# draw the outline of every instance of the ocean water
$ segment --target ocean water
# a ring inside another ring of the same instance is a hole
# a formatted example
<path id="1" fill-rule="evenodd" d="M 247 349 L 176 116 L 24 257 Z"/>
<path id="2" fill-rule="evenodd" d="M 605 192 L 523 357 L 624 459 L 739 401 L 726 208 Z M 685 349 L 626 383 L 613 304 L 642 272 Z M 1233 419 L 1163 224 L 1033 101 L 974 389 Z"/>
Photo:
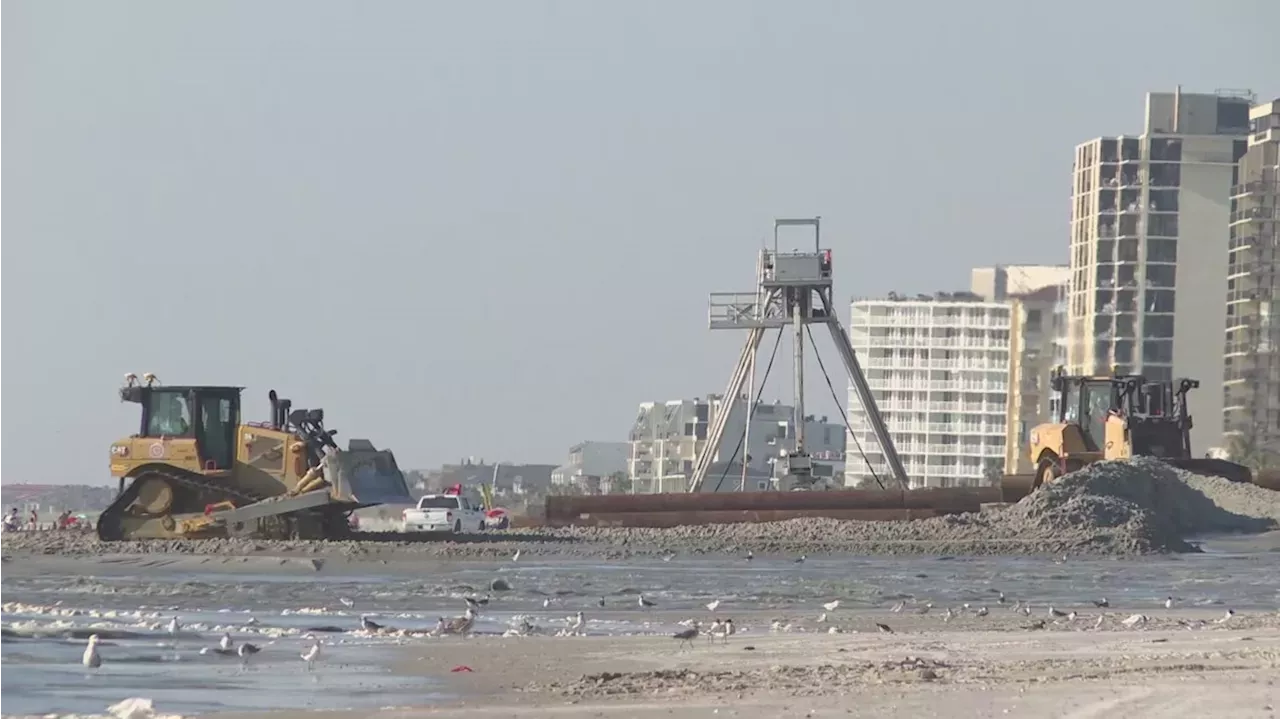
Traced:
<path id="1" fill-rule="evenodd" d="M 1155 608 L 1168 594 L 1179 597 L 1182 606 L 1274 611 L 1280 604 L 1280 553 L 1219 552 L 1210 541 L 1205 554 L 1137 559 L 947 558 L 813 558 L 798 564 L 793 557 L 600 561 L 523 559 L 519 561 L 400 561 L 326 569 L 308 574 L 166 568 L 101 565 L 93 574 L 22 571 L 18 561 L 7 564 L 3 582 L 2 714 L 96 712 L 126 697 L 151 697 L 164 712 L 205 713 L 240 709 L 376 707 L 429 704 L 454 698 L 446 681 L 395 674 L 390 665 L 400 644 L 459 639 L 383 636 L 359 631 L 359 615 L 366 612 L 388 627 L 416 632 L 430 631 L 439 617 L 456 617 L 465 609 L 464 596 L 485 594 L 491 581 L 501 577 L 512 589 L 495 593 L 476 624 L 477 633 L 498 636 L 526 618 L 548 634 L 564 626 L 576 610 L 587 613 L 587 634 L 646 634 L 672 631 L 681 617 L 697 615 L 712 598 L 722 600 L 720 611 L 762 617 L 810 614 L 818 603 L 838 598 L 848 610 L 884 608 L 906 598 L 938 604 L 990 603 L 994 593 L 1063 607 L 1080 606 L 1105 595 L 1115 611 Z M 215 645 L 223 632 L 263 647 L 245 668 L 238 659 L 199 651 Z M 89 673 L 79 663 L 89 633 L 100 634 L 104 668 Z M 300 658 L 309 631 L 325 641 L 322 659 L 310 673 Z M 638 607 L 639 594 L 659 604 L 656 613 Z M 184 625 L 175 636 L 164 627 L 173 615 Z"/>

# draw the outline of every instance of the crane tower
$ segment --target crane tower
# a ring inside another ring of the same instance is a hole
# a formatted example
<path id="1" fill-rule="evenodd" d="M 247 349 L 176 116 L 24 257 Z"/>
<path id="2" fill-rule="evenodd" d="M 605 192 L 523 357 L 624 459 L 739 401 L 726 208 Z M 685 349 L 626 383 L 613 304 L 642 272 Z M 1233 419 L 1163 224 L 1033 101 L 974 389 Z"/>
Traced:
<path id="1" fill-rule="evenodd" d="M 908 487 L 906 473 L 845 330 L 833 306 L 832 250 L 821 248 L 820 218 L 775 219 L 773 249 L 762 249 L 757 262 L 757 289 L 750 293 L 711 293 L 709 305 L 709 329 L 748 329 L 747 338 L 723 398 L 724 403 L 710 426 L 707 443 L 697 457 L 688 491 L 701 492 L 713 461 L 723 441 L 732 404 L 747 386 L 746 432 L 750 432 L 751 419 L 756 405 L 754 371 L 759 346 L 767 330 L 792 330 L 795 356 L 793 381 L 795 386 L 794 447 L 779 459 L 780 477 L 786 477 L 793 488 L 813 485 L 812 459 L 805 445 L 804 372 L 804 339 L 809 325 L 825 324 L 828 328 L 894 480 L 903 488 Z M 779 229 L 787 226 L 812 227 L 814 243 L 812 251 L 781 252 L 778 248 Z M 744 457 L 743 468 L 744 478 L 747 462 Z"/>

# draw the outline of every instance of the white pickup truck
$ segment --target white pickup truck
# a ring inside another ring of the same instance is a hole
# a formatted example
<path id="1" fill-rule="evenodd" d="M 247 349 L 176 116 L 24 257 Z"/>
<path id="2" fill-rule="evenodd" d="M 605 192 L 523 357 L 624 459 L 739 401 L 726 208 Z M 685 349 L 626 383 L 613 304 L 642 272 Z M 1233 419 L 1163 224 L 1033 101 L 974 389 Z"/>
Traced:
<path id="1" fill-rule="evenodd" d="M 401 528 L 401 532 L 451 532 L 456 533 L 482 531 L 486 528 L 486 519 L 484 509 L 471 502 L 467 497 L 454 494 L 430 494 L 422 497 L 415 507 L 403 510 Z"/>

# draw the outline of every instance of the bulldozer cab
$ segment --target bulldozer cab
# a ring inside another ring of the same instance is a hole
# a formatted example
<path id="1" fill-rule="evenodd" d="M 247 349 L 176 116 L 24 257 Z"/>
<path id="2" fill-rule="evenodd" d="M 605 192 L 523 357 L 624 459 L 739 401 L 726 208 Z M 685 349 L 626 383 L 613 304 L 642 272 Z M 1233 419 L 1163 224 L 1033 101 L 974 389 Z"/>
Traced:
<path id="1" fill-rule="evenodd" d="M 1119 392 L 1114 379 L 1109 377 L 1070 377 L 1059 374 L 1052 378 L 1053 389 L 1061 393 L 1058 423 L 1078 426 L 1085 446 L 1091 452 L 1100 452 L 1105 445 L 1105 430 L 1107 418 L 1119 403 Z"/>
<path id="2" fill-rule="evenodd" d="M 141 412 L 139 437 L 194 439 L 201 466 L 208 470 L 230 470 L 234 467 L 236 434 L 240 416 L 240 401 L 242 388 L 222 386 L 129 386 L 121 389 L 121 400 L 141 404 Z"/>

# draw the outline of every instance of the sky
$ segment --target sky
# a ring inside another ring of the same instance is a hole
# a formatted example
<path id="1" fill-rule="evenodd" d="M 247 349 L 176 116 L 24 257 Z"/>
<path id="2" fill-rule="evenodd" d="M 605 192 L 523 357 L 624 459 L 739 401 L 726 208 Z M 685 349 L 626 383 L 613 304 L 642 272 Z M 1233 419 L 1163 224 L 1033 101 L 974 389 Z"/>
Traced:
<path id="1" fill-rule="evenodd" d="M 3 4 L 3 405 L 2 482 L 101 483 L 108 480 L 108 446 L 136 429 L 136 405 L 121 404 L 115 392 L 126 372 L 154 372 L 167 384 L 242 384 L 247 418 L 265 418 L 272 387 L 301 407 L 324 406 L 330 428 L 392 448 L 402 468 L 433 466 L 465 457 L 557 464 L 581 440 L 625 440 L 639 403 L 722 392 L 745 336 L 706 328 L 708 292 L 753 290 L 756 253 L 778 217 L 821 215 L 843 313 L 849 297 L 968 288 L 968 268 L 994 263 L 1065 263 L 1073 146 L 1098 135 L 1140 132 L 1145 92 L 1249 87 L 1265 99 L 1280 95 L 1280 2 L 880 3 L 850 2 L 333 2 L 329 0 L 113 3 L 13 0 Z M 808 381 L 817 414 L 840 414 L 822 381 Z M 765 394 L 791 398 L 783 371 Z"/>

